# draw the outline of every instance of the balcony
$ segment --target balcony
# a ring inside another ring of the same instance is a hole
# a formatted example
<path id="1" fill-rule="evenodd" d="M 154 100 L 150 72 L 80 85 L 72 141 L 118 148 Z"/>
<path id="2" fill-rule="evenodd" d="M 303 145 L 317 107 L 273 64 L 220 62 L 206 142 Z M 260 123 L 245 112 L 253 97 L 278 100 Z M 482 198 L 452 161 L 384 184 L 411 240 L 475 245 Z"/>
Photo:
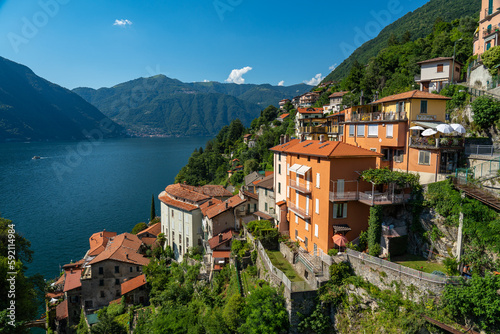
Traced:
<path id="1" fill-rule="evenodd" d="M 381 205 L 400 204 L 405 202 L 410 199 L 410 194 L 394 194 L 388 191 L 382 193 L 371 191 L 365 192 L 359 192 L 359 201 L 367 205 L 373 206 L 376 205 Z"/>
<path id="2" fill-rule="evenodd" d="M 428 137 L 424 137 L 410 136 L 410 147 L 416 148 L 429 149 L 446 149 L 444 148 L 453 149 L 464 149 L 464 142 L 465 142 L 463 137 L 444 137 L 440 138 Z"/>
<path id="3" fill-rule="evenodd" d="M 486 37 L 493 34 L 498 32 L 499 31 L 499 27 L 498 26 L 494 26 L 489 29 L 487 29 L 483 30 L 483 37 Z"/>
<path id="4" fill-rule="evenodd" d="M 326 127 L 314 126 L 306 126 L 302 127 L 299 127 L 299 132 L 302 133 L 309 134 L 313 133 L 320 134 L 325 134 L 327 133 L 327 129 Z"/>
<path id="5" fill-rule="evenodd" d="M 331 202 L 337 202 L 354 201 L 358 200 L 359 196 L 358 195 L 359 191 L 345 191 L 343 192 L 330 192 L 330 196 L 329 197 Z"/>
<path id="6" fill-rule="evenodd" d="M 293 212 L 297 215 L 301 217 L 303 219 L 310 219 L 311 217 L 307 211 L 306 213 L 306 210 L 298 206 L 294 203 L 290 201 L 286 204 L 288 205 L 288 209 Z"/>
<path id="7" fill-rule="evenodd" d="M 400 204 L 409 200 L 410 195 L 404 193 L 404 189 L 398 187 L 394 184 L 381 185 L 377 186 L 363 181 L 351 180 L 353 181 L 344 181 L 340 182 L 336 181 L 332 181 L 332 187 L 333 191 L 330 192 L 330 201 L 335 202 L 358 201 L 364 204 L 372 206 L 377 205 L 383 205 Z M 384 190 L 384 192 L 377 191 L 379 190 Z"/>
<path id="8" fill-rule="evenodd" d="M 341 133 L 342 126 L 336 125 L 331 125 L 333 126 L 328 126 L 327 129 L 328 134 L 341 134 L 342 132 Z"/>
<path id="9" fill-rule="evenodd" d="M 305 194 L 309 194 L 311 193 L 310 186 L 311 188 L 310 183 L 312 183 L 308 181 L 304 182 L 298 182 L 295 180 L 290 179 L 289 182 L 290 187 Z"/>
<path id="10" fill-rule="evenodd" d="M 379 112 L 359 113 L 355 113 L 347 114 L 345 120 L 347 122 L 369 122 L 392 121 L 406 121 L 407 117 L 406 112 L 403 111 L 399 112 Z"/>

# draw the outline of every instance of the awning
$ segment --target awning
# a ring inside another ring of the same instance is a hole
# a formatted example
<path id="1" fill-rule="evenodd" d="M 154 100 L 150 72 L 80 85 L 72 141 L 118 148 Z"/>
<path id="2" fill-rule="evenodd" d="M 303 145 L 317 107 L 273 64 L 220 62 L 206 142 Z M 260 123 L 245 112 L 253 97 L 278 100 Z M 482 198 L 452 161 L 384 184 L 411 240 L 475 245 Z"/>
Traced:
<path id="1" fill-rule="evenodd" d="M 271 221 L 275 219 L 271 216 L 265 213 L 258 211 L 254 212 L 253 214 L 263 219 Z"/>
<path id="2" fill-rule="evenodd" d="M 229 258 L 230 256 L 231 251 L 213 251 L 212 256 L 214 258 Z"/>
<path id="3" fill-rule="evenodd" d="M 297 169 L 296 173 L 303 176 L 312 168 L 308 166 L 302 166 L 298 169 Z"/>
<path id="4" fill-rule="evenodd" d="M 298 170 L 301 166 L 302 168 L 302 166 L 303 165 L 295 164 L 289 168 L 289 171 L 293 172 L 297 172 L 297 168 Z"/>
<path id="5" fill-rule="evenodd" d="M 442 79 L 436 79 L 430 81 L 432 82 L 440 82 L 449 81 L 449 78 L 444 78 Z"/>
<path id="6" fill-rule="evenodd" d="M 338 225 L 333 225 L 334 232 L 336 233 L 343 232 L 347 232 L 351 231 L 351 228 L 346 224 L 340 224 Z"/>
<path id="7" fill-rule="evenodd" d="M 421 126 L 425 128 L 428 128 L 436 130 L 437 126 L 441 124 L 446 124 L 442 122 L 428 122 L 420 121 L 416 121 L 412 123 L 414 123 Z"/>

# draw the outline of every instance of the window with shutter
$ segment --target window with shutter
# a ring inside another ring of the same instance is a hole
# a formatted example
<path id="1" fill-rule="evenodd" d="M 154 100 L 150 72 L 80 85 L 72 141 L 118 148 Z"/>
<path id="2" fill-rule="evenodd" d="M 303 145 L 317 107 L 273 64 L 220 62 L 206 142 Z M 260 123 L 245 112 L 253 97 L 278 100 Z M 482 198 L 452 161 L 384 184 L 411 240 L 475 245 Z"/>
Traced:
<path id="1" fill-rule="evenodd" d="M 444 65 L 442 64 L 438 64 L 437 67 L 437 72 L 440 73 L 444 71 Z"/>
<path id="2" fill-rule="evenodd" d="M 316 198 L 315 209 L 316 214 L 319 214 L 319 199 Z"/>
<path id="3" fill-rule="evenodd" d="M 357 128 L 357 136 L 360 137 L 364 137 L 365 135 L 365 125 L 358 125 Z"/>
<path id="4" fill-rule="evenodd" d="M 316 187 L 319 188 L 320 188 L 320 173 L 316 173 Z"/>
<path id="5" fill-rule="evenodd" d="M 315 230 L 314 234 L 315 232 L 315 236 L 317 239 L 319 234 L 318 231 L 319 233 L 319 228 L 317 224 L 315 224 Z"/>
<path id="6" fill-rule="evenodd" d="M 428 103 L 427 102 L 429 101 L 425 100 L 422 100 L 421 103 L 420 113 L 423 114 L 427 114 L 427 107 Z"/>
<path id="7" fill-rule="evenodd" d="M 387 124 L 386 127 L 386 137 L 389 138 L 393 138 L 393 124 Z"/>
<path id="8" fill-rule="evenodd" d="M 368 136 L 371 137 L 378 137 L 378 124 L 372 124 L 368 125 Z"/>

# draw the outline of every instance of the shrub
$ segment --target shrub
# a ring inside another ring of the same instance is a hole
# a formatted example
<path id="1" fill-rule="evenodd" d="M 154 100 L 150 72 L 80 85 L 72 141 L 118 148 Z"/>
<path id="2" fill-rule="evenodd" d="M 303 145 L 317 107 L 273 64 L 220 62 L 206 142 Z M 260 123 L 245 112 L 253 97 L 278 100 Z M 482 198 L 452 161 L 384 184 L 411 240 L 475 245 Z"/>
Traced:
<path id="1" fill-rule="evenodd" d="M 342 285 L 343 281 L 347 278 L 351 276 L 351 269 L 348 263 L 344 262 L 339 262 L 341 263 L 335 263 L 331 265 L 329 269 L 330 275 L 330 281 L 334 284 L 339 286 Z"/>
<path id="2" fill-rule="evenodd" d="M 338 249 L 332 249 L 328 250 L 328 255 L 331 256 L 336 256 L 338 253 L 339 252 Z"/>
<path id="3" fill-rule="evenodd" d="M 256 250 L 255 250 L 253 251 L 252 251 L 251 255 L 251 259 L 253 264 L 256 264 L 256 262 L 258 254 Z"/>
<path id="4" fill-rule="evenodd" d="M 486 128 L 489 127 L 497 121 L 499 117 L 500 109 L 500 102 L 490 97 L 485 96 L 481 96 L 474 100 L 472 104 L 472 109 L 474 113 L 473 119 L 476 124 L 482 128 Z"/>
<path id="5" fill-rule="evenodd" d="M 257 267 L 254 265 L 250 266 L 249 265 L 246 269 L 246 271 L 250 276 L 255 277 L 257 276 Z"/>
<path id="6" fill-rule="evenodd" d="M 141 222 L 137 224 L 136 224 L 132 230 L 131 233 L 133 234 L 137 234 L 142 231 L 148 228 L 148 225 L 146 223 L 142 222 Z"/>
<path id="7" fill-rule="evenodd" d="M 454 258 L 450 258 L 452 257 L 448 258 L 444 258 L 443 263 L 446 269 L 446 274 L 450 276 L 457 275 L 459 274 L 458 267 L 458 261 Z"/>
<path id="8" fill-rule="evenodd" d="M 368 232 L 366 231 L 362 231 L 359 236 L 359 247 L 360 251 L 363 251 L 367 249 L 368 245 Z"/>
<path id="9" fill-rule="evenodd" d="M 373 256 L 378 256 L 381 251 L 380 243 L 382 227 L 381 228 L 382 220 L 382 206 L 375 206 L 370 208 L 370 212 L 368 234 L 368 244 L 369 254 Z"/>

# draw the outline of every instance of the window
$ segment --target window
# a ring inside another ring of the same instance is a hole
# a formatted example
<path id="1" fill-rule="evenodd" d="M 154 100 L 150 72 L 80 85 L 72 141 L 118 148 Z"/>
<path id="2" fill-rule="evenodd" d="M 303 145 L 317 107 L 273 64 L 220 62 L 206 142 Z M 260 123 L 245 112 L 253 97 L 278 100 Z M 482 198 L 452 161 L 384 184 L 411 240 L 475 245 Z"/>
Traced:
<path id="1" fill-rule="evenodd" d="M 130 267 L 129 270 L 129 272 L 133 272 L 133 267 Z"/>
<path id="2" fill-rule="evenodd" d="M 281 174 L 281 164 L 278 164 L 278 174 L 282 175 Z"/>
<path id="3" fill-rule="evenodd" d="M 396 106 L 396 112 L 399 113 L 403 111 L 404 111 L 404 101 L 400 102 L 398 102 Z"/>
<path id="4" fill-rule="evenodd" d="M 308 239 L 306 236 L 304 242 L 306 248 L 307 250 L 308 244 Z"/>
<path id="5" fill-rule="evenodd" d="M 253 207 L 253 212 L 257 211 L 257 204 L 255 203 Z"/>
<path id="6" fill-rule="evenodd" d="M 354 137 L 355 135 L 355 125 L 349 125 L 349 137 Z"/>
<path id="7" fill-rule="evenodd" d="M 298 237 L 298 230 L 295 230 L 295 239 L 299 238 Z"/>
<path id="8" fill-rule="evenodd" d="M 298 224 L 298 217 L 299 216 L 295 215 L 295 223 Z"/>
<path id="9" fill-rule="evenodd" d="M 186 249 L 190 248 L 189 247 L 189 239 L 190 238 L 186 237 Z"/>
<path id="10" fill-rule="evenodd" d="M 394 156 L 394 161 L 399 163 L 403 162 L 404 150 L 396 150 Z"/>
<path id="11" fill-rule="evenodd" d="M 493 12 L 493 0 L 489 0 L 488 15 L 491 15 Z"/>
<path id="12" fill-rule="evenodd" d="M 378 124 L 371 124 L 369 125 L 368 126 L 368 137 L 378 137 Z"/>
<path id="13" fill-rule="evenodd" d="M 417 162 L 421 165 L 430 165 L 430 157 L 431 155 L 429 151 L 419 151 L 419 162 Z"/>
<path id="14" fill-rule="evenodd" d="M 115 292 L 115 296 L 118 297 L 121 295 L 120 290 L 116 290 Z"/>
<path id="15" fill-rule="evenodd" d="M 290 170 L 289 172 L 290 165 L 288 162 L 287 167 L 287 175 L 290 175 Z"/>
<path id="16" fill-rule="evenodd" d="M 278 161 L 281 161 L 281 152 L 279 152 L 278 155 Z"/>
<path id="17" fill-rule="evenodd" d="M 390 161 L 392 156 L 392 151 L 390 149 L 384 148 L 380 152 L 384 155 L 382 159 L 384 161 Z"/>
<path id="18" fill-rule="evenodd" d="M 308 231 L 309 231 L 309 225 L 310 225 L 306 220 L 305 223 L 305 230 Z"/>
<path id="19" fill-rule="evenodd" d="M 119 279 L 115 279 L 115 285 L 120 285 L 120 280 Z"/>
<path id="20" fill-rule="evenodd" d="M 310 156 L 308 156 L 308 161 L 310 161 Z"/>
<path id="21" fill-rule="evenodd" d="M 317 224 L 315 224 L 315 230 L 314 234 L 317 239 L 318 237 L 319 234 L 318 233 L 319 228 Z"/>
<path id="22" fill-rule="evenodd" d="M 427 114 L 427 110 L 428 102 L 427 100 L 422 100 L 420 105 L 421 109 L 420 107 L 420 113 L 423 114 Z"/>
<path id="23" fill-rule="evenodd" d="M 183 220 L 182 219 L 182 214 L 180 211 L 178 217 L 179 221 Z"/>
<path id="24" fill-rule="evenodd" d="M 377 152 L 377 149 L 375 148 L 370 148 L 370 151 L 375 152 Z"/>
<path id="25" fill-rule="evenodd" d="M 182 255 L 182 246 L 179 246 L 179 254 Z"/>
<path id="26" fill-rule="evenodd" d="M 120 271 L 119 270 L 119 266 L 115 266 L 114 271 L 115 273 L 119 273 Z"/>
<path id="27" fill-rule="evenodd" d="M 100 293 L 100 297 L 103 298 L 105 297 L 104 291 L 101 290 Z"/>
<path id="28" fill-rule="evenodd" d="M 318 156 L 317 161 L 318 165 L 319 164 L 321 160 Z"/>
<path id="29" fill-rule="evenodd" d="M 291 187 L 287 186 L 287 198 L 290 198 L 290 188 Z"/>
<path id="30" fill-rule="evenodd" d="M 140 270 L 140 266 L 137 266 L 136 269 L 137 272 L 141 271 Z"/>
<path id="31" fill-rule="evenodd" d="M 278 182 L 278 194 L 281 194 L 281 183 Z"/>
<path id="32" fill-rule="evenodd" d="M 172 231 L 172 242 L 175 242 L 175 233 L 176 232 Z"/>
<path id="33" fill-rule="evenodd" d="M 442 64 L 438 64 L 437 67 L 437 72 L 439 73 L 444 72 L 444 65 Z"/>
<path id="34" fill-rule="evenodd" d="M 268 209 L 268 203 L 265 203 L 265 210 L 267 213 Z"/>
<path id="35" fill-rule="evenodd" d="M 333 205 L 333 217 L 334 219 L 343 218 L 347 218 L 347 203 L 339 203 Z"/>
<path id="36" fill-rule="evenodd" d="M 99 281 L 99 286 L 104 286 L 104 281 L 105 280 L 101 279 Z"/>
<path id="37" fill-rule="evenodd" d="M 488 42 L 486 45 L 486 50 L 489 50 L 491 47 L 491 42 Z"/>
<path id="38" fill-rule="evenodd" d="M 393 124 L 387 124 L 386 127 L 386 138 L 393 138 Z"/>
<path id="39" fill-rule="evenodd" d="M 268 191 L 269 190 L 265 189 L 265 194 L 266 198 L 268 195 Z"/>
<path id="40" fill-rule="evenodd" d="M 99 267 L 99 275 L 103 275 L 103 267 Z"/>
<path id="41" fill-rule="evenodd" d="M 316 198 L 315 209 L 316 214 L 319 214 L 319 200 L 320 199 Z"/>
<path id="42" fill-rule="evenodd" d="M 316 173 L 316 187 L 319 188 L 320 188 L 320 173 Z"/>
<path id="43" fill-rule="evenodd" d="M 182 236 L 183 235 L 179 234 L 179 244 L 183 243 L 182 242 Z"/>
<path id="44" fill-rule="evenodd" d="M 360 137 L 364 137 L 365 133 L 365 126 L 363 125 L 358 125 L 357 128 L 357 136 Z"/>

